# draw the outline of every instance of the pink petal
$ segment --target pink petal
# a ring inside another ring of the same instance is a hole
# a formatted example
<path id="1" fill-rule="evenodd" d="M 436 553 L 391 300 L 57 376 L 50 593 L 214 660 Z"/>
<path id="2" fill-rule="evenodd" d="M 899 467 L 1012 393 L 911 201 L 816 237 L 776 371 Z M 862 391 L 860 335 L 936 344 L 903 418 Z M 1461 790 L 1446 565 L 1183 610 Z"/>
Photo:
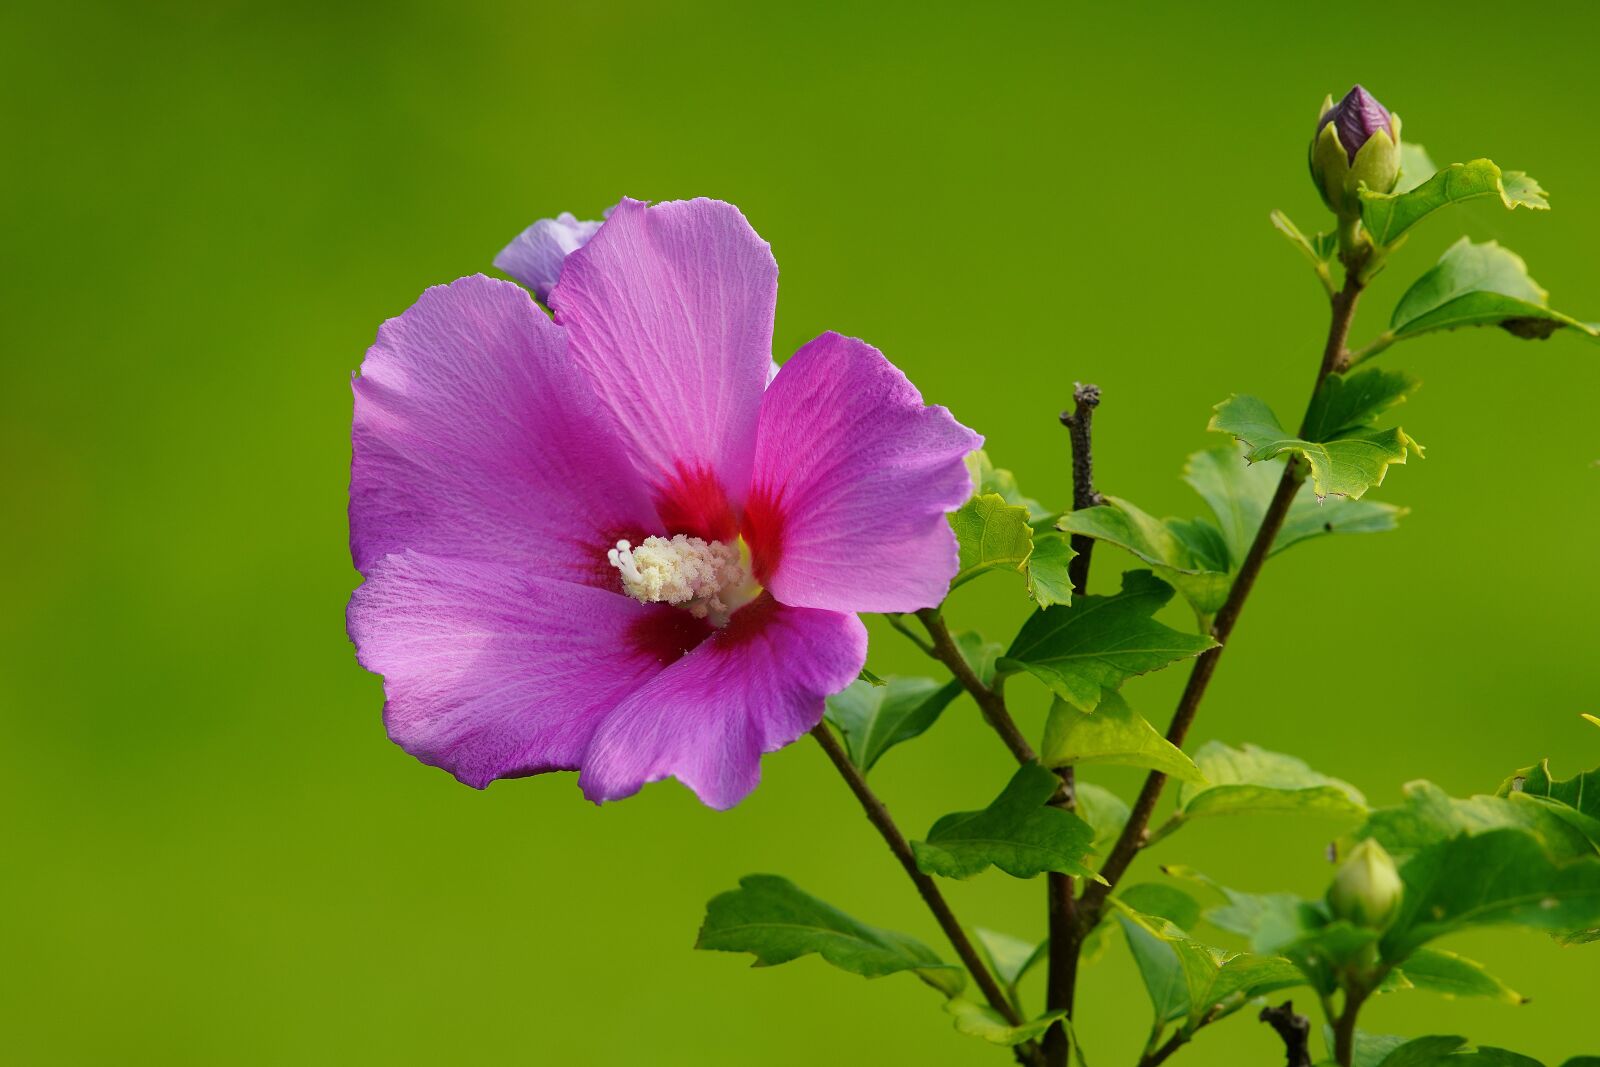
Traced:
<path id="1" fill-rule="evenodd" d="M 356 378 L 350 511 L 352 555 L 363 572 L 386 554 L 409 549 L 446 557 L 520 563 L 530 573 L 616 588 L 616 577 L 604 555 L 618 538 L 656 532 L 658 521 L 644 486 L 623 454 L 610 418 L 566 353 L 566 337 L 520 288 L 512 283 L 475 276 L 427 290 L 412 308 L 383 325 Z"/>
<path id="2" fill-rule="evenodd" d="M 857 677 L 866 657 L 867 634 L 855 615 L 788 607 L 765 596 L 735 614 L 730 623 L 616 706 L 598 729 L 583 762 L 580 784 L 588 798 L 600 802 L 630 796 L 647 783 L 673 775 L 694 791 L 705 804 L 716 809 L 731 808 L 755 788 L 760 776 L 760 756 L 797 740 L 821 720 L 825 697 L 843 689 Z"/>
<path id="3" fill-rule="evenodd" d="M 743 532 L 753 552 L 757 578 L 784 604 L 841 611 L 904 612 L 939 604 L 958 568 L 957 545 L 945 515 L 966 501 L 972 488 L 962 457 L 982 443 L 982 438 L 957 422 L 944 407 L 925 407 L 918 391 L 882 354 L 862 341 L 827 332 L 803 347 L 785 364 L 763 398 L 752 485 Z"/>
<path id="4" fill-rule="evenodd" d="M 409 552 L 376 561 L 349 603 L 348 628 L 362 666 L 385 677 L 385 721 L 391 738 L 422 762 L 445 769 L 467 784 L 480 789 L 493 780 L 557 769 L 576 769 L 602 716 L 704 638 L 709 628 L 685 612 L 662 606 L 646 606 L 614 592 L 530 576 L 506 564 L 450 560 Z"/>
<path id="5" fill-rule="evenodd" d="M 549 297 L 559 322 L 570 331 L 573 357 L 591 377 L 601 398 L 613 410 L 634 463 L 652 487 L 669 531 L 725 540 L 732 536 L 749 477 L 757 415 L 770 361 L 778 269 L 769 249 L 733 205 L 702 199 L 652 206 L 625 198 L 590 242 L 564 260 L 560 282 Z"/>
<path id="6" fill-rule="evenodd" d="M 530 288 L 541 301 L 546 301 L 550 291 L 558 281 L 566 256 L 584 245 L 603 224 L 599 221 L 581 221 L 567 211 L 552 219 L 540 219 L 525 229 L 494 258 L 494 265 Z"/>

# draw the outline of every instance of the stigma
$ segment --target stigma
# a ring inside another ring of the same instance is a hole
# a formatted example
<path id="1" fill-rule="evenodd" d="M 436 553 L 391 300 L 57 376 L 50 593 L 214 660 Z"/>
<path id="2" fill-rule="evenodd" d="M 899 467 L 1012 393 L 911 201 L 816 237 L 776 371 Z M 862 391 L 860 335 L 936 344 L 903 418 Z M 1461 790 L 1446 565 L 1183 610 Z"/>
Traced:
<path id="1" fill-rule="evenodd" d="M 759 595 L 762 589 L 751 576 L 749 556 L 742 543 L 731 544 L 678 534 L 670 538 L 649 536 L 636 546 L 624 539 L 606 553 L 608 561 L 619 573 L 623 592 L 642 603 L 664 603 L 680 607 L 720 628 L 726 625 L 732 613 Z"/>

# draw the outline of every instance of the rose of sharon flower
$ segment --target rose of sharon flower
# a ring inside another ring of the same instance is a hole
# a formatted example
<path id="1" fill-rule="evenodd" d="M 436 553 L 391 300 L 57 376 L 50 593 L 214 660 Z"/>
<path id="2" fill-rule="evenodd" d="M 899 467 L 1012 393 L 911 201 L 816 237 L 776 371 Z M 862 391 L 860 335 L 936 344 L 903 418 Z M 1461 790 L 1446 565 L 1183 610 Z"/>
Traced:
<path id="1" fill-rule="evenodd" d="M 584 795 L 597 802 L 624 797 L 665 776 L 676 776 L 712 808 L 732 807 L 758 784 L 760 756 L 792 742 L 820 722 L 826 698 L 857 678 L 867 651 L 860 611 L 903 612 L 938 604 L 957 568 L 957 547 L 946 518 L 971 491 L 963 458 L 982 438 L 923 400 L 901 372 L 865 342 L 827 332 L 801 348 L 767 386 L 778 274 L 769 249 L 732 205 L 705 199 L 659 205 L 624 200 L 587 244 L 564 260 L 551 300 L 553 323 L 516 284 L 475 276 L 428 290 L 410 310 L 383 325 L 355 383 L 350 519 L 353 561 L 366 579 L 351 599 L 347 622 L 363 666 L 384 676 L 388 734 L 411 754 L 480 789 L 496 779 L 576 768 Z"/>

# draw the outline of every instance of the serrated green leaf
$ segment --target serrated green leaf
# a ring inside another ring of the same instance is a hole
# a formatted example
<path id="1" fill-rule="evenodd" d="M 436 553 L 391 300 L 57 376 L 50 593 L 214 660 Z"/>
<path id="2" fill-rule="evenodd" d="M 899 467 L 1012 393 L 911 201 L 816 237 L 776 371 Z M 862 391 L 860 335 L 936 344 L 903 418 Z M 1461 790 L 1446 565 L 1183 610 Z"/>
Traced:
<path id="1" fill-rule="evenodd" d="M 1048 806 L 1060 783 L 1056 775 L 1036 762 L 1021 766 L 998 798 L 982 811 L 950 813 L 935 822 L 925 840 L 912 842 L 919 868 L 926 872 L 954 878 L 968 878 L 994 866 L 1017 878 L 1028 878 L 1047 871 L 1098 878 L 1085 861 L 1092 851 L 1093 829 L 1070 811 Z"/>
<path id="2" fill-rule="evenodd" d="M 1236 446 L 1223 446 L 1190 455 L 1185 467 L 1184 480 L 1200 494 L 1215 515 L 1225 551 L 1221 562 L 1224 569 L 1236 570 L 1242 564 L 1283 471 L 1276 463 L 1248 463 Z M 1384 503 L 1339 497 L 1319 501 L 1309 483 L 1299 491 L 1271 550 L 1272 556 L 1302 541 L 1326 534 L 1379 532 L 1395 528 L 1406 509 Z"/>
<path id="3" fill-rule="evenodd" d="M 1372 367 L 1345 374 L 1331 374 L 1324 381 L 1315 395 L 1306 418 L 1306 437 L 1313 441 L 1331 440 L 1346 431 L 1369 428 L 1383 414 L 1409 398 L 1422 384 L 1420 379 L 1402 370 Z"/>
<path id="4" fill-rule="evenodd" d="M 1566 932 L 1600 925 L 1600 856 L 1562 862 L 1552 858 L 1536 836 L 1522 829 L 1500 829 L 1449 839 L 1420 850 L 1399 869 L 1405 888 L 1400 914 L 1382 941 L 1383 958 L 1399 962 L 1431 940 L 1467 927 L 1496 924 L 1520 925 L 1549 931 Z"/>
<path id="5" fill-rule="evenodd" d="M 1076 555 L 1067 538 L 1053 533 L 1035 531 L 1033 551 L 1026 563 L 1026 575 L 1029 594 L 1041 608 L 1070 604 L 1072 597 L 1072 584 L 1067 567 Z"/>
<path id="6" fill-rule="evenodd" d="M 1324 442 L 1308 441 L 1288 434 L 1265 403 L 1254 397 L 1236 394 L 1216 406 L 1209 430 L 1226 433 L 1249 446 L 1245 457 L 1252 463 L 1285 455 L 1301 455 L 1310 465 L 1312 487 L 1319 498 L 1335 495 L 1359 499 L 1369 488 L 1381 484 L 1390 464 L 1405 464 L 1410 451 L 1422 456 L 1422 447 L 1400 428 L 1347 430 Z"/>
<path id="7" fill-rule="evenodd" d="M 950 522 L 957 536 L 959 551 L 959 568 L 950 585 L 953 589 L 988 571 L 998 569 L 1022 573 L 1033 548 L 1032 531 L 1027 508 L 1008 504 L 1000 495 L 991 493 L 975 496 L 950 516 Z"/>
<path id="8" fill-rule="evenodd" d="M 1225 600 L 1231 580 L 1229 575 L 1208 568 L 1207 563 L 1198 558 L 1193 543 L 1198 535 L 1192 524 L 1170 519 L 1159 521 L 1124 499 L 1107 496 L 1105 504 L 1066 513 L 1057 524 L 1057 528 L 1070 533 L 1094 538 L 1119 547 L 1157 568 L 1163 579 L 1173 586 L 1202 614 L 1214 614 Z"/>
<path id="9" fill-rule="evenodd" d="M 960 969 L 943 962 L 930 948 L 910 936 L 864 924 L 801 890 L 785 878 L 765 874 L 742 877 L 739 888 L 711 899 L 695 947 L 704 950 L 752 953 L 756 958 L 754 966 L 776 966 L 815 952 L 835 967 L 870 978 L 909 970 L 948 995 L 958 990 L 963 980 Z"/>
<path id="10" fill-rule="evenodd" d="M 1214 740 L 1200 747 L 1193 760 L 1209 785 L 1181 784 L 1178 795 L 1178 809 L 1171 821 L 1184 821 L 1207 816 L 1263 813 L 1320 814 L 1334 816 L 1357 816 L 1366 814 L 1365 798 L 1353 785 L 1313 770 L 1300 759 L 1247 744 L 1237 749 Z"/>
<path id="11" fill-rule="evenodd" d="M 1423 948 L 1413 953 L 1398 970 L 1413 987 L 1451 997 L 1485 997 L 1515 1005 L 1524 1003 L 1528 1000 L 1490 973 L 1479 963 L 1447 951 Z"/>
<path id="12" fill-rule="evenodd" d="M 1465 1047 L 1467 1043 L 1466 1038 L 1455 1036 L 1434 1035 L 1413 1039 L 1398 1045 L 1381 1060 L 1380 1067 L 1431 1067 L 1438 1059 Z"/>
<path id="13" fill-rule="evenodd" d="M 1530 277 L 1523 259 L 1493 241 L 1477 244 L 1464 237 L 1445 252 L 1436 265 L 1420 277 L 1401 298 L 1393 313 L 1387 337 L 1398 340 L 1437 330 L 1486 325 L 1501 326 L 1521 338 L 1543 338 L 1566 326 L 1593 339 L 1600 339 L 1600 328 L 1550 309 L 1547 292 Z"/>
<path id="14" fill-rule="evenodd" d="M 1593 841 L 1600 843 L 1600 838 L 1592 832 L 1594 827 L 1600 824 L 1600 769 L 1584 772 L 1564 780 L 1555 780 L 1550 773 L 1548 760 L 1542 760 L 1539 764 L 1519 770 L 1499 788 L 1497 795 L 1506 796 L 1519 795 L 1546 800 L 1571 810 L 1584 818 L 1584 822 L 1574 821 L 1573 825 L 1585 829 Z"/>
<path id="15" fill-rule="evenodd" d="M 1119 835 L 1130 814 L 1130 807 L 1118 796 L 1105 788 L 1079 779 L 1075 786 L 1076 808 L 1079 815 L 1089 823 L 1094 833 L 1094 849 L 1099 852 Z"/>
<path id="16" fill-rule="evenodd" d="M 1041 1036 L 1059 1019 L 1065 1019 L 1067 1012 L 1063 1010 L 1051 1012 L 1017 1026 L 1011 1026 L 997 1011 L 963 998 L 953 998 L 945 1003 L 945 1010 L 953 1016 L 956 1029 L 962 1033 L 981 1038 L 993 1044 L 1004 1046 L 1014 1046 Z"/>
<path id="17" fill-rule="evenodd" d="M 1420 145 L 1407 140 L 1400 144 L 1400 168 L 1394 192 L 1399 193 L 1409 192 L 1430 178 L 1438 169 L 1425 149 Z"/>
<path id="18" fill-rule="evenodd" d="M 1041 746 L 1040 759 L 1047 766 L 1106 764 L 1141 767 L 1160 771 L 1180 780 L 1204 782 L 1204 778 L 1189 757 L 1173 745 L 1142 716 L 1133 711 L 1119 692 L 1107 689 L 1093 712 L 1085 712 L 1058 698 L 1053 701 Z"/>
<path id="19" fill-rule="evenodd" d="M 889 748 L 917 737 L 931 727 L 951 701 L 962 692 L 961 683 L 953 681 L 942 686 L 931 679 L 916 677 L 891 677 L 876 686 L 859 680 L 826 701 L 826 719 L 840 730 L 851 762 L 864 772 L 868 772 Z"/>
<path id="20" fill-rule="evenodd" d="M 1535 180 L 1520 171 L 1503 171 L 1489 159 L 1480 159 L 1465 163 L 1452 164 L 1405 192 L 1383 193 L 1363 188 L 1360 192 L 1363 224 L 1374 242 L 1381 246 L 1392 245 L 1408 230 L 1434 212 L 1450 205 L 1496 196 L 1508 210 L 1520 207 L 1536 210 L 1547 210 L 1549 205 L 1544 191 Z"/>
<path id="21" fill-rule="evenodd" d="M 1129 677 L 1158 669 L 1198 654 L 1216 643 L 1209 637 L 1182 633 L 1152 619 L 1153 613 L 1169 601 L 1174 590 L 1147 571 L 1125 572 L 1122 590 L 1113 596 L 1081 596 L 1069 607 L 1054 607 L 1035 613 L 1026 621 L 998 666 L 1001 674 L 1026 671 L 1035 675 L 1060 697 L 1088 712 L 1098 706 L 1104 689 L 1116 689 Z"/>
<path id="22" fill-rule="evenodd" d="M 974 495 L 997 494 L 1009 505 L 1024 507 L 1028 511 L 1031 523 L 1038 523 L 1053 518 L 1054 514 L 1037 501 L 1022 494 L 1013 473 L 1007 469 L 995 467 L 984 450 L 979 449 L 967 454 L 965 461 L 974 486 Z"/>
<path id="23" fill-rule="evenodd" d="M 1432 782 L 1414 781 L 1404 785 L 1401 805 L 1374 811 L 1357 836 L 1375 838 L 1390 853 L 1400 858 L 1461 834 L 1476 834 L 1498 829 L 1515 828 L 1533 833 L 1556 859 L 1566 859 L 1596 855 L 1596 846 L 1581 832 L 1533 797 L 1514 794 L 1505 797 L 1477 796 L 1465 799 L 1451 798 Z"/>
<path id="24" fill-rule="evenodd" d="M 1225 898 L 1226 904 L 1209 907 L 1202 912 L 1202 917 L 1213 926 L 1246 938 L 1253 953 L 1275 954 L 1324 925 L 1328 919 L 1316 905 L 1292 894 L 1279 892 L 1262 894 L 1239 891 L 1223 885 L 1191 868 L 1169 865 L 1163 869 L 1172 876 L 1196 881 L 1211 888 Z"/>

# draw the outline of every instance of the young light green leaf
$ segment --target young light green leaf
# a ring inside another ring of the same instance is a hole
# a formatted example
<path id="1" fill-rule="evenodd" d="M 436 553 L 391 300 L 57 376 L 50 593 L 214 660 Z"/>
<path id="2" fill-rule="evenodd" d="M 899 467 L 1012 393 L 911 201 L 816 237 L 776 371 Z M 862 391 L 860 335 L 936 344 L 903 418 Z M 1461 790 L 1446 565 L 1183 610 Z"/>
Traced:
<path id="1" fill-rule="evenodd" d="M 1322 233 L 1308 237 L 1281 211 L 1275 210 L 1269 215 L 1273 226 L 1289 240 L 1307 259 L 1326 290 L 1331 294 L 1334 290 L 1331 272 L 1331 263 L 1338 250 L 1337 236 L 1333 233 Z"/>
<path id="2" fill-rule="evenodd" d="M 749 875 L 740 880 L 740 888 L 711 899 L 695 948 L 706 950 L 753 953 L 756 966 L 778 965 L 815 952 L 835 967 L 870 978 L 909 970 L 950 996 L 962 985 L 961 970 L 943 962 L 930 948 L 909 936 L 864 924 L 805 892 L 786 879 L 772 875 Z"/>
<path id="3" fill-rule="evenodd" d="M 1065 1020 L 1067 1013 L 1064 1009 L 1048 1013 L 1017 1026 L 1012 1026 L 993 1009 L 963 998 L 953 998 L 945 1003 L 945 1011 L 953 1016 L 956 1029 L 962 1033 L 981 1038 L 993 1044 L 1004 1046 L 1014 1046 L 1041 1036 L 1058 1020 Z"/>
<path id="4" fill-rule="evenodd" d="M 1495 324 L 1522 338 L 1543 338 L 1566 326 L 1593 339 L 1600 339 L 1600 326 L 1583 322 L 1548 307 L 1548 293 L 1530 277 L 1523 259 L 1494 241 L 1478 244 L 1464 237 L 1446 251 L 1436 265 L 1419 278 L 1401 298 L 1391 318 L 1385 340 L 1399 340 L 1436 330 Z"/>
<path id="5" fill-rule="evenodd" d="M 1515 1005 L 1526 1003 L 1527 999 L 1487 971 L 1481 964 L 1450 952 L 1424 948 L 1409 956 L 1398 971 L 1411 986 L 1450 997 L 1486 997 Z"/>
<path id="6" fill-rule="evenodd" d="M 1189 867 L 1170 865 L 1162 869 L 1171 876 L 1199 882 L 1225 897 L 1226 903 L 1205 909 L 1201 916 L 1213 926 L 1246 938 L 1253 953 L 1275 954 L 1325 924 L 1328 917 L 1319 911 L 1317 905 L 1288 893 L 1257 894 L 1232 889 Z"/>
<path id="7" fill-rule="evenodd" d="M 1189 757 L 1173 745 L 1142 716 L 1133 711 L 1119 692 L 1106 689 L 1094 712 L 1085 712 L 1058 698 L 1053 701 L 1041 746 L 1040 759 L 1047 766 L 1106 764 L 1142 767 L 1160 771 L 1181 780 L 1203 783 L 1204 778 Z"/>
<path id="8" fill-rule="evenodd" d="M 1105 504 L 1077 510 L 1062 516 L 1057 525 L 1060 530 L 1097 539 L 1121 548 L 1157 568 L 1162 578 L 1174 587 L 1202 614 L 1215 614 L 1226 598 L 1231 576 L 1211 569 L 1197 557 L 1191 542 L 1196 537 L 1192 524 L 1170 519 L 1159 521 L 1124 499 L 1107 496 Z"/>
<path id="9" fill-rule="evenodd" d="M 1021 766 L 998 798 L 982 811 L 952 813 L 936 821 L 924 841 L 912 842 L 918 865 L 926 873 L 965 879 L 994 866 L 1017 878 L 1028 878 L 1047 871 L 1098 878 L 1085 861 L 1091 853 L 1093 829 L 1073 813 L 1048 805 L 1060 784 L 1056 775 L 1036 762 Z"/>
<path id="10" fill-rule="evenodd" d="M 1223 551 L 1219 569 L 1236 570 L 1243 562 L 1283 470 L 1275 463 L 1247 463 L 1236 445 L 1227 445 L 1190 455 L 1185 467 L 1184 480 L 1202 496 L 1216 517 Z M 1302 541 L 1327 534 L 1379 532 L 1395 528 L 1408 509 L 1384 503 L 1340 497 L 1319 500 L 1310 484 L 1302 487 L 1271 550 L 1272 556 Z"/>
<path id="11" fill-rule="evenodd" d="M 974 486 L 974 495 L 998 494 L 1009 505 L 1024 507 L 1028 511 L 1030 523 L 1041 523 L 1055 515 L 1036 500 L 1022 494 L 1011 470 L 995 467 L 984 450 L 980 449 L 967 454 L 965 461 Z"/>
<path id="12" fill-rule="evenodd" d="M 1147 571 L 1125 572 L 1122 589 L 1118 594 L 1078 597 L 1070 607 L 1054 607 L 1035 613 L 1026 621 L 998 666 L 1001 674 L 1026 671 L 1035 675 L 1060 697 L 1088 712 L 1099 704 L 1103 690 L 1118 688 L 1127 678 L 1161 668 L 1198 654 L 1216 643 L 1208 637 L 1182 633 L 1152 619 L 1153 613 L 1170 600 L 1173 589 Z"/>
<path id="13" fill-rule="evenodd" d="M 1075 785 L 1076 807 L 1079 816 L 1089 823 L 1094 833 L 1094 850 L 1100 852 L 1119 835 L 1130 814 L 1130 808 L 1119 796 L 1104 788 L 1080 779 Z"/>
<path id="14" fill-rule="evenodd" d="M 1118 898 L 1125 905 L 1147 916 L 1161 918 L 1183 930 L 1193 929 L 1201 915 L 1200 905 L 1192 896 L 1172 885 L 1160 882 L 1147 882 L 1129 886 L 1118 893 Z"/>
<path id="15" fill-rule="evenodd" d="M 1472 925 L 1513 924 L 1562 933 L 1600 925 L 1600 856 L 1561 862 L 1552 858 L 1536 836 L 1521 829 L 1498 829 L 1443 841 L 1421 850 L 1400 868 L 1405 891 L 1400 914 L 1383 939 L 1383 958 L 1400 962 L 1429 941 Z"/>
<path id="16" fill-rule="evenodd" d="M 1363 224 L 1374 242 L 1381 246 L 1393 245 L 1405 232 L 1432 213 L 1446 206 L 1496 196 L 1508 210 L 1520 207 L 1536 210 L 1547 210 L 1549 206 L 1545 192 L 1534 179 L 1519 171 L 1504 172 L 1489 159 L 1479 159 L 1463 164 L 1452 164 L 1415 187 L 1404 192 L 1382 193 L 1363 188 L 1360 193 Z"/>
<path id="17" fill-rule="evenodd" d="M 1475 834 L 1497 829 L 1516 828 L 1534 834 L 1554 858 L 1565 859 L 1596 855 L 1596 846 L 1580 831 L 1534 797 L 1516 794 L 1503 797 L 1480 796 L 1464 799 L 1450 798 L 1441 788 L 1427 781 L 1414 781 L 1404 785 L 1401 805 L 1374 811 L 1357 836 L 1374 838 L 1390 853 L 1400 858 L 1462 834 Z"/>
<path id="18" fill-rule="evenodd" d="M 1033 548 L 1032 532 L 1027 508 L 1007 504 L 1000 495 L 991 493 L 975 496 L 949 517 L 959 544 L 959 568 L 951 583 L 953 589 L 989 570 L 1000 569 L 1023 572 Z"/>
<path id="19" fill-rule="evenodd" d="M 1035 531 L 1033 551 L 1026 562 L 1026 575 L 1029 594 L 1041 608 L 1070 604 L 1072 596 L 1072 584 L 1067 567 L 1076 555 L 1067 538 L 1054 533 Z"/>
<path id="20" fill-rule="evenodd" d="M 1420 145 L 1406 139 L 1400 146 L 1400 169 L 1394 193 L 1403 193 L 1411 191 L 1430 178 L 1438 169 L 1425 149 Z"/>
<path id="21" fill-rule="evenodd" d="M 1351 784 L 1319 773 L 1295 757 L 1266 750 L 1247 744 L 1237 749 L 1214 740 L 1200 747 L 1193 760 L 1208 784 L 1182 783 L 1178 795 L 1178 810 L 1169 821 L 1178 822 L 1206 816 L 1279 812 L 1283 813 L 1358 816 L 1367 812 L 1364 796 Z"/>
<path id="22" fill-rule="evenodd" d="M 1236 394 L 1217 405 L 1208 429 L 1229 434 L 1249 447 L 1245 457 L 1252 463 L 1288 454 L 1303 456 L 1310 465 L 1312 486 L 1318 498 L 1334 495 L 1359 499 L 1369 488 L 1381 484 L 1390 464 L 1405 464 L 1410 451 L 1422 456 L 1422 447 L 1400 428 L 1347 430 L 1324 442 L 1310 441 L 1294 437 L 1284 430 L 1268 406 L 1257 398 Z"/>
<path id="23" fill-rule="evenodd" d="M 1012 992 L 1028 971 L 1047 956 L 1049 939 L 1035 944 L 1006 934 L 977 927 L 974 931 L 975 937 L 988 965 L 998 980 Z"/>
<path id="24" fill-rule="evenodd" d="M 1131 909 L 1116 914 L 1150 1000 L 1158 1026 L 1187 1016 L 1189 1008 L 1188 990 L 1182 966 L 1175 950 L 1148 925 L 1135 919 L 1137 912 Z"/>
<path id="25" fill-rule="evenodd" d="M 841 731 L 851 762 L 864 772 L 869 771 L 882 755 L 896 745 L 915 738 L 930 728 L 947 706 L 962 690 L 961 683 L 953 681 L 942 686 L 930 679 L 918 677 L 891 677 L 876 686 L 859 680 L 826 701 L 826 719 Z"/>

